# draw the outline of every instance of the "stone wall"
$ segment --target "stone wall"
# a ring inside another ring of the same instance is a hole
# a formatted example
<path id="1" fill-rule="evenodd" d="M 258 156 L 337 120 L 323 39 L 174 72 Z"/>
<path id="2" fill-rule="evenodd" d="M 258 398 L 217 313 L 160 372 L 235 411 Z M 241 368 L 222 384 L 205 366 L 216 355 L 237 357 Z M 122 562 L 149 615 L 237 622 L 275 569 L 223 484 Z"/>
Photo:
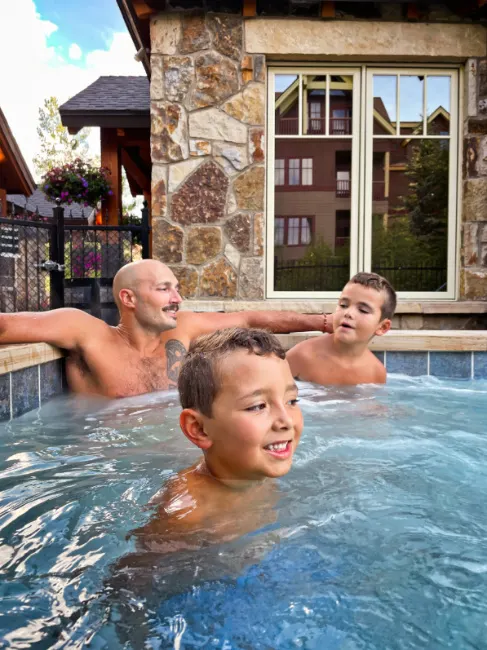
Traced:
<path id="1" fill-rule="evenodd" d="M 487 58 L 469 59 L 467 64 L 466 85 L 466 98 L 464 133 L 463 196 L 462 217 L 462 233 L 460 297 L 467 300 L 487 300 Z"/>
<path id="2" fill-rule="evenodd" d="M 247 55 L 244 46 L 243 20 L 241 16 L 212 14 L 202 15 L 161 14 L 151 22 L 152 55 L 151 110 L 153 257 L 170 265 L 179 280 L 184 298 L 222 298 L 261 299 L 264 294 L 263 235 L 264 186 L 265 61 L 262 55 Z"/>

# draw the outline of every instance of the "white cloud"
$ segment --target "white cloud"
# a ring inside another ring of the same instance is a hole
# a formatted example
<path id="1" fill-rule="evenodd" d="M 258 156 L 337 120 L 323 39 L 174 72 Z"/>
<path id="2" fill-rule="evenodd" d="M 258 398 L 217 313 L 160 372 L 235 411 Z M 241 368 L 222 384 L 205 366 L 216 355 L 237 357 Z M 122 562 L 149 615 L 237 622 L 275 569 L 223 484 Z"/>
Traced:
<path id="1" fill-rule="evenodd" d="M 28 165 L 34 174 L 32 160 L 38 149 L 37 123 L 39 109 L 47 97 L 56 96 L 62 103 L 85 88 L 101 75 L 144 75 L 143 66 L 134 60 L 135 47 L 128 33 L 114 33 L 107 50 L 97 50 L 86 53 L 82 66 L 66 59 L 47 44 L 47 40 L 58 28 L 55 24 L 39 17 L 33 0 L 17 0 L 11 3 L 0 2 L 0 23 L 2 27 L 2 36 L 0 40 L 0 61 L 10 61 L 9 65 L 2 66 L 0 90 L 0 106 L 4 112 Z M 99 153 L 99 140 L 98 129 L 94 129 L 90 141 L 96 149 L 92 153 Z M 23 33 L 20 46 L 18 34 Z"/>
<path id="2" fill-rule="evenodd" d="M 73 60 L 78 60 L 82 58 L 82 51 L 80 47 L 75 43 L 74 43 L 70 46 L 69 51 L 69 58 Z"/>

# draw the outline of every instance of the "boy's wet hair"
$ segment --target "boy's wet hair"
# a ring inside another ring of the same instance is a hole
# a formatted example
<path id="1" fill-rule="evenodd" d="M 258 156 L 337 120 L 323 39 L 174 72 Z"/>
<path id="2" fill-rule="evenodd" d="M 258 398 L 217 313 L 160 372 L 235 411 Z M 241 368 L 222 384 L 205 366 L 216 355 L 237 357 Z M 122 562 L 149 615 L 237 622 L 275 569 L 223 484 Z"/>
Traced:
<path id="1" fill-rule="evenodd" d="M 273 334 L 264 330 L 241 328 L 232 328 L 217 331 L 211 334 L 202 336 L 191 343 L 188 353 L 181 366 L 178 382 L 178 388 L 181 405 L 183 409 L 190 408 L 197 410 L 207 417 L 211 417 L 213 403 L 221 387 L 222 378 L 219 367 L 220 362 L 229 354 L 236 351 L 245 350 L 258 356 L 267 356 L 274 355 L 284 360 L 286 355 L 284 349 Z"/>
<path id="2" fill-rule="evenodd" d="M 374 289 L 385 294 L 384 301 L 381 310 L 382 319 L 390 319 L 393 317 L 396 307 L 397 301 L 396 292 L 388 280 L 381 276 L 375 273 L 359 272 L 349 280 L 349 283 L 357 284 Z"/>

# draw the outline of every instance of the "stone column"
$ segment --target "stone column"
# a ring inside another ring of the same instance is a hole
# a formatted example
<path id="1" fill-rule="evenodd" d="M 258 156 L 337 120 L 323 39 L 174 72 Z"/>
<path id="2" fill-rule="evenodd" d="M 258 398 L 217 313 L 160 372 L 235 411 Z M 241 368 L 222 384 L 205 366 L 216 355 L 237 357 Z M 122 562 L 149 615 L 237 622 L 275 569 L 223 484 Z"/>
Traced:
<path id="1" fill-rule="evenodd" d="M 487 58 L 471 59 L 467 62 L 464 143 L 462 230 L 462 251 L 461 258 L 462 264 L 460 280 L 460 298 L 468 300 L 487 300 Z"/>
<path id="2" fill-rule="evenodd" d="M 184 297 L 204 299 L 262 299 L 264 295 L 263 238 L 264 224 L 264 187 L 265 61 L 262 55 L 248 55 L 245 51 L 242 16 L 212 14 L 202 15 L 159 14 L 151 23 L 152 56 L 151 111 L 153 257 L 169 264 L 180 281 Z"/>

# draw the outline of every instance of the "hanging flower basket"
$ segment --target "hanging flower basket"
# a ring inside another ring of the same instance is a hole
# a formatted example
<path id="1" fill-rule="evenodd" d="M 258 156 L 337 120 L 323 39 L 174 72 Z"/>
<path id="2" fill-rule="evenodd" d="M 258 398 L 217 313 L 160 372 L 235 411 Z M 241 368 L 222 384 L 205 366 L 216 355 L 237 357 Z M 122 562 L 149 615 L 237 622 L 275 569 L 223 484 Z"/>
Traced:
<path id="1" fill-rule="evenodd" d="M 68 205 L 78 203 L 85 206 L 96 207 L 99 202 L 107 198 L 113 194 L 109 180 L 110 170 L 105 167 L 96 167 L 77 158 L 73 163 L 53 168 L 44 175 L 41 182 L 41 189 L 48 199 L 52 201 L 59 199 L 60 203 Z"/>

